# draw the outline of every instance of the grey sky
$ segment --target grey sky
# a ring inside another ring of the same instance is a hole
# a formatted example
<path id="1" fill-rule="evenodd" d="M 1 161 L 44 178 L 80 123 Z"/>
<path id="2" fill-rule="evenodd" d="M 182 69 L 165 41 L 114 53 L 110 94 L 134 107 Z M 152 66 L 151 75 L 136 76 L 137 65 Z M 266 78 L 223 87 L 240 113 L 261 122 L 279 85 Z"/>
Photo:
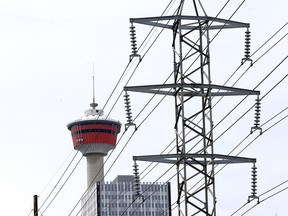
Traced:
<path id="1" fill-rule="evenodd" d="M 43 202 L 56 183 L 75 153 L 72 148 L 72 141 L 66 124 L 82 115 L 92 101 L 92 66 L 94 62 L 96 89 L 96 100 L 102 108 L 128 62 L 130 53 L 129 17 L 159 16 L 169 2 L 164 0 L 152 1 L 112 0 L 108 1 L 50 0 L 1 0 L 0 5 L 0 91 L 1 105 L 0 120 L 2 153 L 0 159 L 0 191 L 1 215 L 11 216 L 28 215 L 32 208 L 33 194 L 39 194 L 39 205 Z M 113 180 L 117 174 L 132 174 L 132 155 L 158 154 L 174 139 L 173 124 L 173 99 L 168 99 L 163 102 L 135 135 L 106 177 L 107 181 Z M 267 131 L 240 155 L 257 158 L 259 175 L 258 180 L 258 190 L 260 194 L 288 179 L 287 164 L 287 130 L 288 123 L 286 119 Z M 233 18 L 233 20 L 251 23 L 252 53 L 288 21 L 287 9 L 288 5 L 287 1 L 281 0 L 256 2 L 251 0 L 247 0 Z M 219 215 L 229 215 L 245 203 L 250 192 L 250 165 L 229 165 L 216 178 L 217 208 Z M 213 84 L 223 84 L 239 65 L 244 53 L 244 29 L 221 32 L 211 46 L 211 60 Z M 172 70 L 171 32 L 163 35 L 147 57 L 131 81 L 131 85 L 153 84 L 162 83 Z M 49 216 L 68 215 L 84 192 L 86 185 L 85 160 L 82 160 L 74 173 L 44 215 Z M 235 87 L 254 88 L 287 54 L 288 39 L 284 38 L 279 44 L 259 60 L 240 81 Z M 234 127 L 216 142 L 215 149 L 218 153 L 226 154 L 248 134 L 253 123 L 254 111 L 251 111 Z M 288 106 L 287 99 L 287 88 L 288 80 L 285 80 L 263 99 L 261 122 L 263 123 Z M 288 193 L 286 191 L 254 207 L 247 215 L 286 215 Z M 283 77 L 287 74 L 287 64 L 286 60 L 258 89 L 264 95 Z M 255 102 L 252 96 L 232 114 L 214 132 L 216 138 Z M 223 100 L 214 111 L 215 124 L 243 98 L 233 98 Z M 131 94 L 132 112 L 135 117 L 150 96 L 139 94 Z M 209 16 L 215 16 L 224 4 L 225 0 L 215 1 L 202 0 L 203 4 Z M 111 117 L 125 123 L 124 103 L 122 97 L 111 113 Z M 288 31 L 287 26 L 252 58 L 257 59 Z M 220 17 L 228 19 L 242 1 L 238 0 L 229 3 Z M 129 131 L 112 155 L 106 166 L 107 171 L 133 131 Z M 130 74 L 131 70 L 124 78 L 105 110 L 107 114 Z M 136 26 L 138 43 L 142 42 L 149 30 L 146 26 Z M 161 166 L 146 177 L 143 181 L 155 181 L 165 166 Z M 287 110 L 262 128 L 266 129 L 288 114 Z M 254 134 L 242 144 L 242 148 L 258 135 Z M 249 66 L 244 65 L 237 77 Z M 143 163 L 139 166 L 144 168 L 147 164 Z M 227 85 L 232 85 L 236 77 Z M 151 104 L 146 114 L 153 108 Z M 56 187 L 61 188 L 62 183 Z"/>

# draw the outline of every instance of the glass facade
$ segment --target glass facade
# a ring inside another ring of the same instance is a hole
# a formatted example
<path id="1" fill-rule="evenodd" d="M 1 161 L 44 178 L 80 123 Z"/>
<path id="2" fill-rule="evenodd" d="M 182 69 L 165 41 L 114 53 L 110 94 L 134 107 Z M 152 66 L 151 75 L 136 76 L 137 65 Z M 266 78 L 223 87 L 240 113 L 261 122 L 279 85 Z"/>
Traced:
<path id="1" fill-rule="evenodd" d="M 141 196 L 135 196 L 133 185 L 133 176 L 125 176 L 124 179 L 119 176 L 112 182 L 106 183 L 96 183 L 93 188 L 89 190 L 85 196 L 82 201 L 82 216 L 154 216 L 171 216 L 170 183 L 141 183 Z"/>

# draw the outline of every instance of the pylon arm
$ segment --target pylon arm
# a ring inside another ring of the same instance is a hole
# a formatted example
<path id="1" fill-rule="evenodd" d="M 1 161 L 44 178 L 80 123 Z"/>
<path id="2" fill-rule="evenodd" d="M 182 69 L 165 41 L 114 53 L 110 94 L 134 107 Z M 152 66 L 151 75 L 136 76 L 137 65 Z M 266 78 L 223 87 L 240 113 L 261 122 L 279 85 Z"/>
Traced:
<path id="1" fill-rule="evenodd" d="M 180 88 L 184 88 L 184 96 L 190 96 L 188 97 L 199 96 L 205 96 L 207 95 L 207 91 L 210 90 L 209 94 L 212 96 L 229 96 L 252 95 L 260 95 L 260 91 L 252 90 L 237 88 L 223 86 L 210 84 L 182 84 L 178 83 L 180 84 L 167 84 L 155 85 L 133 86 L 125 86 L 123 90 L 128 91 L 139 92 L 148 93 L 166 95 L 174 96 L 179 93 L 178 89 Z"/>
<path id="2" fill-rule="evenodd" d="M 173 164 L 181 163 L 181 162 L 185 157 L 187 165 L 188 164 L 199 164 L 204 165 L 206 160 L 206 164 L 215 164 L 222 164 L 243 163 L 256 163 L 256 159 L 255 158 L 251 158 L 232 156 L 216 154 L 166 154 L 164 155 L 157 155 L 137 156 L 133 156 L 133 160 L 153 162 L 155 162 Z"/>
<path id="3" fill-rule="evenodd" d="M 210 30 L 224 29 L 231 28 L 247 28 L 251 25 L 248 23 L 244 23 L 235 21 L 212 17 L 206 16 L 193 16 L 179 15 L 175 15 L 173 16 L 149 17 L 143 18 L 130 18 L 130 22 L 142 24 L 147 25 L 155 26 L 163 28 L 172 29 L 174 25 L 174 21 L 179 20 L 183 21 L 183 25 L 181 25 L 181 28 L 185 30 L 197 30 L 199 27 L 199 22 L 206 23 L 210 23 L 208 22 L 212 23 L 206 27 L 200 27 L 205 30 L 209 29 Z M 185 23 L 185 21 L 189 22 L 190 23 Z M 195 21 L 196 22 L 191 22 L 191 21 Z"/>

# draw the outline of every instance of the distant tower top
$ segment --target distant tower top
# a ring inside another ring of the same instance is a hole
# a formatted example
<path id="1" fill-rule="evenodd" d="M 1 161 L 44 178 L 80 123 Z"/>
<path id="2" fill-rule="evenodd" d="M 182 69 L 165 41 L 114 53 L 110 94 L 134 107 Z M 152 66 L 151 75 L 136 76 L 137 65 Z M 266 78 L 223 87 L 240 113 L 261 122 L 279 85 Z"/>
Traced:
<path id="1" fill-rule="evenodd" d="M 67 127 L 71 132 L 74 148 L 75 150 L 79 150 L 85 156 L 89 154 L 98 154 L 107 155 L 108 151 L 114 149 L 116 145 L 117 134 L 120 132 L 121 124 L 119 121 L 115 120 L 104 115 L 104 111 L 101 109 L 95 109 L 94 107 L 85 111 L 83 116 L 67 124 Z"/>
<path id="2" fill-rule="evenodd" d="M 99 105 L 95 103 L 94 84 L 94 74 L 93 76 L 93 102 L 90 104 L 91 108 L 85 111 L 83 116 L 67 124 L 67 128 L 71 131 L 74 149 L 80 151 L 87 159 L 87 183 L 88 187 L 94 182 L 99 182 L 104 181 L 103 157 L 108 154 L 108 152 L 116 147 L 117 136 L 120 131 L 121 127 L 121 123 L 118 121 L 108 117 L 104 115 L 104 110 L 95 108 Z"/>

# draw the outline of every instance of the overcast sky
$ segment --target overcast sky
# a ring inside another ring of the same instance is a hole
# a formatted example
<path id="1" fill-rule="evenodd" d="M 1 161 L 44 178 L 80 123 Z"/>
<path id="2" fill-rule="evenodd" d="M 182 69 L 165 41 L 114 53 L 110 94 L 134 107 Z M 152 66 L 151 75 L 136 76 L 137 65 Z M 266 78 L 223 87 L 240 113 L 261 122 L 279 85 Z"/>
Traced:
<path id="1" fill-rule="evenodd" d="M 81 116 L 92 100 L 92 76 L 94 63 L 96 96 L 99 107 L 103 107 L 114 87 L 128 63 L 130 53 L 129 18 L 134 17 L 160 16 L 168 3 L 167 0 L 149 0 L 143 1 L 121 0 L 96 1 L 88 0 L 1 0 L 0 5 L 0 97 L 1 101 L 0 124 L 1 131 L 0 184 L 0 214 L 7 216 L 29 215 L 33 207 L 33 194 L 39 195 L 39 207 L 53 189 L 75 153 L 72 146 L 72 139 L 65 125 Z M 132 174 L 132 155 L 158 154 L 175 138 L 174 130 L 173 99 L 165 99 L 136 133 L 107 175 L 105 180 L 110 181 L 120 174 Z M 284 119 L 261 136 L 243 152 L 241 156 L 257 158 L 258 176 L 258 193 L 261 194 L 288 179 L 287 134 L 288 120 Z M 287 8 L 288 4 L 287 0 L 259 1 L 246 0 L 232 19 L 236 21 L 251 23 L 252 46 L 252 53 L 282 27 L 288 20 Z M 250 173 L 251 165 L 228 165 L 216 178 L 217 210 L 219 215 L 230 215 L 240 207 L 245 204 L 250 193 Z M 244 54 L 244 29 L 221 32 L 211 45 L 211 66 L 212 80 L 214 84 L 222 85 L 240 64 Z M 171 42 L 171 31 L 159 39 L 131 81 L 129 85 L 157 84 L 163 82 L 173 69 Z M 69 215 L 86 189 L 86 161 L 78 154 L 73 165 L 79 160 L 81 161 L 67 182 L 60 182 L 53 193 L 61 191 L 45 212 L 45 216 L 58 216 Z M 235 87 L 252 89 L 287 56 L 288 39 L 286 37 L 258 61 L 238 83 Z M 254 115 L 252 110 L 214 144 L 216 153 L 227 154 L 248 135 L 253 122 Z M 284 79 L 262 102 L 261 123 L 267 121 L 288 106 L 288 80 Z M 288 190 L 260 204 L 246 215 L 287 215 Z M 264 95 L 287 74 L 288 62 L 284 61 L 269 78 L 257 88 Z M 214 131 L 215 139 L 254 103 L 255 97 L 250 97 Z M 215 125 L 244 97 L 230 98 L 221 101 L 213 113 Z M 136 116 L 150 96 L 133 93 L 131 98 L 133 116 Z M 202 0 L 208 16 L 215 16 L 226 2 L 225 0 L 214 1 Z M 125 113 L 122 95 L 109 116 L 125 124 Z M 258 58 L 288 32 L 286 25 L 277 35 L 255 54 L 254 59 Z M 125 145 L 133 130 L 129 130 L 105 166 L 106 171 Z M 242 1 L 230 1 L 219 17 L 228 19 Z M 132 71 L 129 71 L 104 110 L 108 113 Z M 160 166 L 142 180 L 154 182 L 167 166 Z M 142 42 L 150 29 L 145 26 L 137 25 L 138 45 Z M 288 114 L 286 109 L 272 121 L 263 126 L 264 131 Z M 233 79 L 227 85 L 231 86 L 250 64 L 245 64 Z M 254 133 L 242 143 L 242 148 L 258 136 Z M 146 112 L 135 122 L 140 124 Z M 170 175 L 162 177 L 161 181 L 167 181 Z M 145 167 L 147 163 L 140 163 L 140 170 Z M 149 106 L 146 115 L 152 109 L 153 105 Z M 288 186 L 284 184 L 279 190 Z M 157 97 L 155 103 L 161 99 Z M 76 211 L 70 215 L 76 215 Z"/>

